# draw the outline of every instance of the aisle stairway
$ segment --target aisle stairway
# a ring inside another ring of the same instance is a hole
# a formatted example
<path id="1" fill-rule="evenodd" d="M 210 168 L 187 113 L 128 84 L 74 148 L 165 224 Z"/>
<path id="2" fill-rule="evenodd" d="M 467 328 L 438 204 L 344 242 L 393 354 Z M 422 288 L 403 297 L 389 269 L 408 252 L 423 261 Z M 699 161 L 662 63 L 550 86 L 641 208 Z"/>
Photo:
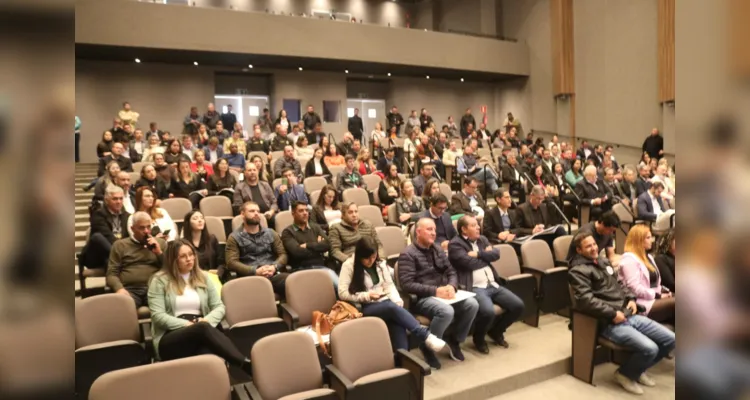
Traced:
<path id="1" fill-rule="evenodd" d="M 96 177 L 97 169 L 97 164 L 76 164 L 75 177 L 75 254 L 79 253 L 85 244 L 86 236 L 86 232 L 90 225 L 89 220 L 88 208 L 91 202 L 93 195 L 93 189 L 87 193 L 82 190 L 90 181 Z M 88 278 L 86 282 L 87 288 L 103 288 L 105 285 L 104 278 Z M 74 260 L 75 266 L 74 284 L 76 295 L 80 289 L 78 279 L 78 259 Z"/>

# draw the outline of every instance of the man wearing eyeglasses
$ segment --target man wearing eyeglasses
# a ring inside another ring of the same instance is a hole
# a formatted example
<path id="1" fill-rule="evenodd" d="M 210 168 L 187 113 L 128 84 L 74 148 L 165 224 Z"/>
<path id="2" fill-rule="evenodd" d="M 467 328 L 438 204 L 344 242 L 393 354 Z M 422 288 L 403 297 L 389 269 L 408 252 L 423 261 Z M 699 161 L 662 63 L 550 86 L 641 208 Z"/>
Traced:
<path id="1" fill-rule="evenodd" d="M 452 223 L 450 214 L 446 212 L 448 205 L 448 200 L 443 194 L 439 194 L 433 197 L 430 208 L 425 211 L 421 217 L 424 218 L 430 218 L 435 222 L 436 228 L 436 236 L 435 243 L 445 250 L 447 251 L 448 245 L 450 240 L 457 235 L 456 230 Z"/>

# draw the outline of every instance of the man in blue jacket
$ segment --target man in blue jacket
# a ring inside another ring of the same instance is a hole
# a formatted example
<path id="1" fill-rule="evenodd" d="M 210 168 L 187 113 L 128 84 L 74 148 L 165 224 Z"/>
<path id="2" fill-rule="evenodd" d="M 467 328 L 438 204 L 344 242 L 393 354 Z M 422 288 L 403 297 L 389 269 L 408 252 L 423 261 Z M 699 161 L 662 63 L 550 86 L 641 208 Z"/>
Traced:
<path id="1" fill-rule="evenodd" d="M 283 183 L 275 188 L 275 195 L 277 200 L 277 204 L 280 211 L 289 210 L 294 202 L 302 202 L 309 203 L 307 195 L 302 184 L 299 184 L 295 170 L 287 168 L 283 170 L 282 175 L 283 179 L 286 179 L 286 183 Z"/>
<path id="2" fill-rule="evenodd" d="M 449 242 L 457 233 L 455 227 L 453 226 L 450 214 L 446 212 L 448 205 L 448 200 L 443 194 L 439 194 L 433 197 L 429 208 L 423 213 L 422 217 L 432 219 L 436 227 L 436 243 L 442 248 L 447 251 Z"/>
<path id="3" fill-rule="evenodd" d="M 458 235 L 451 240 L 449 246 L 449 260 L 457 272 L 459 287 L 464 290 L 476 292 L 476 300 L 479 305 L 474 332 L 473 342 L 475 346 L 481 353 L 488 354 L 489 350 L 485 338 L 487 334 L 500 346 L 508 349 L 509 345 L 504 338 L 505 330 L 522 315 L 524 308 L 524 302 L 511 291 L 499 285 L 497 273 L 490 263 L 499 260 L 500 256 L 499 250 L 492 247 L 485 236 L 480 235 L 480 227 L 475 217 L 466 214 L 458 220 Z M 499 316 L 495 317 L 493 304 L 500 306 L 505 312 Z"/>
<path id="4" fill-rule="evenodd" d="M 661 194 L 664 189 L 664 184 L 659 180 L 653 180 L 649 189 L 638 196 L 637 204 L 638 218 L 643 220 L 655 222 L 662 213 L 666 210 L 662 201 Z"/>

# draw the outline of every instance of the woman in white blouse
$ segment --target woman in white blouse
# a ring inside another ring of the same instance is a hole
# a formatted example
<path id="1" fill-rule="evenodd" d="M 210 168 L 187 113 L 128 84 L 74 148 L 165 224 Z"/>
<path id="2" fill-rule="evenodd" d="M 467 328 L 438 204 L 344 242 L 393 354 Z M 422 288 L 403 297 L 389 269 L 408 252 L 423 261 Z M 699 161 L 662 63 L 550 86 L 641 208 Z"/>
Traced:
<path id="1" fill-rule="evenodd" d="M 287 113 L 286 110 L 282 109 L 279 113 L 277 118 L 274 124 L 278 124 L 288 132 L 291 132 L 291 126 L 289 121 L 287 117 Z"/>
<path id="2" fill-rule="evenodd" d="M 196 251 L 189 241 L 183 239 L 169 244 L 164 255 L 163 269 L 155 274 L 149 284 L 148 295 L 154 351 L 158 360 L 171 360 L 209 353 L 219 356 L 232 365 L 238 366 L 246 372 L 251 374 L 250 359 L 241 353 L 229 338 L 215 327 L 225 318 L 225 308 L 216 285 L 207 272 L 202 271 L 199 267 Z"/>
<path id="3" fill-rule="evenodd" d="M 165 148 L 161 145 L 161 141 L 158 135 L 151 135 L 148 140 L 148 147 L 143 150 L 142 159 L 143 162 L 153 162 L 153 154 L 159 153 L 163 154 L 165 152 Z"/>
<path id="4" fill-rule="evenodd" d="M 314 153 L 314 149 L 310 147 L 306 135 L 301 135 L 296 139 L 296 144 L 295 153 L 298 158 L 304 158 L 308 159 L 313 158 Z"/>
<path id="5" fill-rule="evenodd" d="M 142 186 L 136 191 L 135 207 L 135 211 L 142 211 L 147 213 L 151 216 L 152 222 L 152 229 L 158 226 L 159 233 L 153 236 L 163 238 L 168 241 L 174 241 L 177 237 L 177 231 L 176 226 L 168 213 L 163 209 L 157 207 L 155 195 L 149 186 Z M 129 218 L 127 226 L 129 233 L 132 237 L 132 214 Z"/>
<path id="6" fill-rule="evenodd" d="M 329 175 L 330 176 L 331 174 L 329 169 L 325 163 L 323 157 L 323 150 L 320 148 L 318 148 L 313 151 L 313 156 L 307 163 L 305 167 L 305 177 L 319 176 L 317 177 Z"/>

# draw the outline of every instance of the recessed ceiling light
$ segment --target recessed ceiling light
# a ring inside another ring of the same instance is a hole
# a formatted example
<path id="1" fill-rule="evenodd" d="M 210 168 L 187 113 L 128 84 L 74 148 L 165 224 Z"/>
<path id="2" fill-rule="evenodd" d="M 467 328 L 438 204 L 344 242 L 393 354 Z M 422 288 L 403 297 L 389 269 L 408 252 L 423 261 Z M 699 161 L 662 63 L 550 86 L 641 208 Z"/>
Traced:
<path id="1" fill-rule="evenodd" d="M 390 71 L 389 73 L 386 75 L 390 77 L 391 75 Z"/>
<path id="2" fill-rule="evenodd" d="M 300 70 L 298 71 L 303 71 L 303 68 L 301 67 L 297 68 Z"/>
<path id="3" fill-rule="evenodd" d="M 253 68 L 253 65 L 251 64 L 248 65 L 249 68 Z"/>
<path id="4" fill-rule="evenodd" d="M 427 74 L 426 79 L 430 79 L 430 76 L 428 75 Z"/>
<path id="5" fill-rule="evenodd" d="M 460 81 L 463 82 L 464 82 L 464 78 L 461 78 Z"/>
<path id="6" fill-rule="evenodd" d="M 200 64 L 196 61 L 195 60 L 193 64 L 196 66 L 197 66 Z"/>
<path id="7" fill-rule="evenodd" d="M 424 31 L 428 31 L 428 29 L 424 29 Z"/>
<path id="8" fill-rule="evenodd" d="M 348 74 L 349 72 L 349 70 L 345 70 L 345 73 Z"/>
<path id="9" fill-rule="evenodd" d="M 141 61 L 139 58 L 135 58 L 135 62 L 138 63 L 142 62 Z"/>

